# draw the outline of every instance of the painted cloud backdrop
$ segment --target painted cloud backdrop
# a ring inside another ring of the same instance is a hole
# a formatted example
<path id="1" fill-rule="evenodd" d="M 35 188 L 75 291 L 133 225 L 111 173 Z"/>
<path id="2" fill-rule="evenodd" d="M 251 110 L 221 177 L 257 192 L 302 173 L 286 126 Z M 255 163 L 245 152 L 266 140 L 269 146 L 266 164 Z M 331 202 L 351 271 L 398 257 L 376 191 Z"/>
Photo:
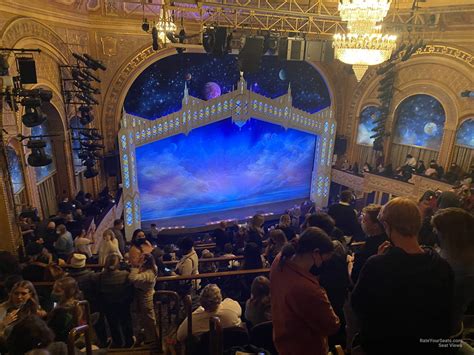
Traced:
<path id="1" fill-rule="evenodd" d="M 253 119 L 248 122 L 240 129 L 228 119 L 194 130 L 187 136 L 181 134 L 137 148 L 136 155 L 142 217 L 143 221 L 197 214 L 308 197 L 310 192 L 310 184 L 316 137 L 310 134 L 290 129 L 286 131 L 281 126 Z"/>

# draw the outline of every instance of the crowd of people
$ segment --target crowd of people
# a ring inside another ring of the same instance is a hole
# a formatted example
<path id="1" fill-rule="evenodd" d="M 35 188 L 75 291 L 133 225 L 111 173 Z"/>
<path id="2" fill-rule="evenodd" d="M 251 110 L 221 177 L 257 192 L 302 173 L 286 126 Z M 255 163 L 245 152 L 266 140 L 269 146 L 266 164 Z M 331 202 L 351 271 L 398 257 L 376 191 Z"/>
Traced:
<path id="1" fill-rule="evenodd" d="M 5 301 L 0 306 L 0 351 L 15 354 L 38 348 L 49 349 L 50 353 L 62 353 L 70 329 L 88 321 L 81 300 L 88 300 L 94 324 L 94 343 L 98 349 L 152 346 L 158 342 L 156 302 L 158 296 L 157 290 L 172 290 L 182 297 L 190 294 L 199 306 L 192 312 L 192 334 L 198 338 L 209 331 L 209 318 L 219 316 L 223 327 L 240 327 L 248 329 L 264 324 L 272 324 L 274 345 L 280 354 L 324 354 L 338 344 L 354 354 L 469 354 L 472 349 L 462 340 L 464 315 L 472 310 L 474 295 L 474 216 L 461 207 L 459 196 L 452 192 L 426 192 L 417 203 L 407 198 L 395 198 L 383 206 L 369 204 L 359 213 L 353 209 L 352 191 L 342 191 L 339 202 L 329 207 L 327 212 L 310 210 L 305 215 L 283 214 L 278 223 L 266 222 L 264 216 L 257 214 L 245 225 L 221 223 L 209 236 L 215 244 L 214 248 L 196 249 L 193 236 L 181 237 L 176 245 L 163 243 L 156 225 L 146 232 L 138 228 L 126 239 L 123 220 L 117 220 L 102 234 L 96 256 L 90 247 L 94 240 L 82 230 L 78 234 L 70 230 L 67 223 L 46 222 L 46 234 L 41 234 L 39 229 L 32 229 L 26 241 L 26 257 L 22 262 L 7 252 L 0 253 L 0 272 Z M 176 281 L 156 282 L 159 276 L 211 274 L 222 270 L 261 270 L 233 277 L 218 277 Z M 188 336 L 188 321 L 185 317 L 167 342 L 176 348 L 182 347 Z M 53 288 L 35 288 L 33 282 L 53 281 Z M 213 262 L 204 259 L 221 257 Z"/>

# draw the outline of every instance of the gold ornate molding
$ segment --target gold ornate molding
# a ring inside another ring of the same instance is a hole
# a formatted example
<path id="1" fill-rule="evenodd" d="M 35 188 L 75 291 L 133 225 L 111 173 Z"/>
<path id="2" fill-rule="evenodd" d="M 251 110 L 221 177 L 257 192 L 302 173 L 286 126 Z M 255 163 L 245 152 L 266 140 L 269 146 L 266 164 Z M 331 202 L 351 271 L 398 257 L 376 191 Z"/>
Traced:
<path id="1" fill-rule="evenodd" d="M 459 60 L 474 69 L 474 55 L 461 49 L 455 47 L 438 44 L 430 44 L 419 50 L 414 54 L 415 56 L 422 55 L 430 55 L 435 54 L 450 57 Z M 403 55 L 403 53 L 400 54 Z"/>

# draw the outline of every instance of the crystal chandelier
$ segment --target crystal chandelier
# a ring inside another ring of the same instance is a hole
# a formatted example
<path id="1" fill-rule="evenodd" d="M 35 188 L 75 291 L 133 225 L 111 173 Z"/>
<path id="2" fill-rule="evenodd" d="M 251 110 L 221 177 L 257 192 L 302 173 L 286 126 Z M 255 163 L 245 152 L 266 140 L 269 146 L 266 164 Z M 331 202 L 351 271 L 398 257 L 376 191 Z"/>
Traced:
<path id="1" fill-rule="evenodd" d="M 373 31 L 376 26 L 376 23 L 382 21 L 387 14 L 392 0 L 340 0 L 338 9 L 342 20 L 348 22 L 348 26 L 351 32 L 356 33 L 369 33 Z"/>
<path id="2" fill-rule="evenodd" d="M 166 39 L 166 33 L 170 32 L 174 33 L 177 29 L 177 25 L 173 22 L 172 17 L 170 12 L 165 10 L 162 6 L 160 10 L 160 15 L 155 25 L 156 28 L 158 32 L 158 36 L 160 40 L 164 43 Z"/>
<path id="3" fill-rule="evenodd" d="M 362 34 L 350 33 L 347 35 L 336 34 L 334 37 L 333 45 L 335 49 L 335 57 L 346 64 L 351 64 L 358 81 L 360 81 L 370 65 L 377 65 L 389 59 L 396 46 L 396 36 L 388 35 L 383 35 L 379 33 L 367 34 Z"/>
<path id="4" fill-rule="evenodd" d="M 391 0 L 340 0 L 339 5 L 339 9 L 342 20 L 348 21 L 348 28 L 351 32 L 347 35 L 335 34 L 333 44 L 336 58 L 347 64 L 351 64 L 358 81 L 360 81 L 370 65 L 377 65 L 389 59 L 393 50 L 396 48 L 396 36 L 390 35 L 383 35 L 381 32 L 381 26 L 377 25 L 386 15 L 390 7 Z"/>

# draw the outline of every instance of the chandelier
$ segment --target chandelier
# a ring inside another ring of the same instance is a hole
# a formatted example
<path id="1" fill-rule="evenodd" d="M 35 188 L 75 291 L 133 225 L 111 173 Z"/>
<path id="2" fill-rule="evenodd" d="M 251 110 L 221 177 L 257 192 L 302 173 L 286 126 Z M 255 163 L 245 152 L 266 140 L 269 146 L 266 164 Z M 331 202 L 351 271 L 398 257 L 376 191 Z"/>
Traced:
<path id="1" fill-rule="evenodd" d="M 335 49 L 335 57 L 346 64 L 351 64 L 358 81 L 360 81 L 370 65 L 377 65 L 389 59 L 393 50 L 396 48 L 396 36 L 390 35 L 382 35 L 380 26 L 376 24 L 384 19 L 390 7 L 391 0 L 340 0 L 339 5 L 339 9 L 342 20 L 348 21 L 348 28 L 350 32 L 346 35 L 338 34 L 334 36 L 333 46 Z"/>
<path id="2" fill-rule="evenodd" d="M 387 14 L 392 0 L 340 0 L 338 9 L 342 20 L 348 22 L 348 26 L 351 32 L 358 33 L 371 33 L 376 26 L 376 23 L 383 20 Z"/>
<path id="3" fill-rule="evenodd" d="M 177 25 L 173 22 L 172 17 L 170 12 L 165 10 L 162 6 L 161 8 L 159 17 L 155 25 L 156 28 L 158 33 L 158 38 L 164 43 L 166 39 L 166 33 L 170 32 L 174 33 L 177 29 Z"/>
<path id="4" fill-rule="evenodd" d="M 369 34 L 362 34 L 350 33 L 346 35 L 336 34 L 334 37 L 333 45 L 335 49 L 335 57 L 346 64 L 351 64 L 358 81 L 360 81 L 370 65 L 377 65 L 389 59 L 396 46 L 396 36 L 390 35 L 383 35 L 379 33 Z"/>

